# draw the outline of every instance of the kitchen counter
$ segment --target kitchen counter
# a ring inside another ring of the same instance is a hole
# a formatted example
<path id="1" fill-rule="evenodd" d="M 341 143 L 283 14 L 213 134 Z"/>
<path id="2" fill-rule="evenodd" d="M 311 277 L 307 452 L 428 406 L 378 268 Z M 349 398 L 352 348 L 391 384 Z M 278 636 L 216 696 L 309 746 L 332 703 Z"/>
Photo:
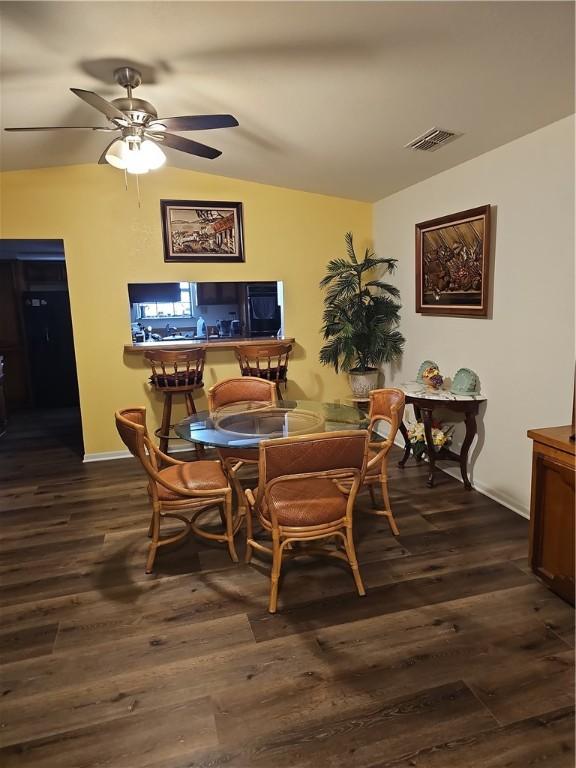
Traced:
<path id="1" fill-rule="evenodd" d="M 140 353 L 150 349 L 172 350 L 187 349 L 202 346 L 210 348 L 227 349 L 231 349 L 237 346 L 262 345 L 272 345 L 276 343 L 294 343 L 295 339 L 291 337 L 284 337 L 280 338 L 274 337 L 261 337 L 257 338 L 241 337 L 227 337 L 203 339 L 190 339 L 179 341 L 151 341 L 128 344 L 124 345 L 124 352 L 129 353 Z"/>

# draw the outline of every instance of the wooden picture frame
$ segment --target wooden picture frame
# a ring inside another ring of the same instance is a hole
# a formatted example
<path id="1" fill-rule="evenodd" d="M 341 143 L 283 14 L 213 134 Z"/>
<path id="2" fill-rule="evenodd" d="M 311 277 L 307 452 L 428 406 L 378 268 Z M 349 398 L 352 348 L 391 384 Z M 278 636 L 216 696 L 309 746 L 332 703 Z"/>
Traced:
<path id="1" fill-rule="evenodd" d="M 243 207 L 241 202 L 205 201 L 160 200 L 165 262 L 244 262 L 243 221 Z"/>
<path id="2" fill-rule="evenodd" d="M 416 313 L 428 315 L 467 316 L 487 317 L 488 313 L 490 265 L 490 204 L 416 224 Z"/>

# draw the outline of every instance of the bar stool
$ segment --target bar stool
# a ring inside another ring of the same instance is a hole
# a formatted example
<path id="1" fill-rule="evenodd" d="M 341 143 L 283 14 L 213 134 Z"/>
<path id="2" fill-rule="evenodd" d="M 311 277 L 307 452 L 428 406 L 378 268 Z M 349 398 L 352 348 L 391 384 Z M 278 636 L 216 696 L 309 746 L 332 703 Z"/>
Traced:
<path id="1" fill-rule="evenodd" d="M 267 345 L 249 345 L 235 347 L 235 353 L 239 363 L 242 376 L 247 376 L 261 378 L 275 383 L 279 399 L 282 399 L 279 385 L 283 382 L 286 390 L 287 383 L 288 357 L 293 348 L 291 344 L 276 343 Z"/>
<path id="2" fill-rule="evenodd" d="M 151 387 L 164 395 L 163 412 L 161 426 L 154 432 L 160 441 L 160 452 L 168 454 L 168 442 L 171 438 L 170 431 L 173 426 L 171 419 L 172 400 L 173 396 L 183 394 L 188 416 L 196 413 L 193 395 L 194 391 L 203 388 L 203 373 L 205 358 L 205 346 L 192 349 L 174 350 L 150 350 L 145 353 L 145 358 L 150 362 L 152 369 L 152 374 L 149 379 Z M 203 446 L 195 448 L 199 454 L 203 454 Z"/>

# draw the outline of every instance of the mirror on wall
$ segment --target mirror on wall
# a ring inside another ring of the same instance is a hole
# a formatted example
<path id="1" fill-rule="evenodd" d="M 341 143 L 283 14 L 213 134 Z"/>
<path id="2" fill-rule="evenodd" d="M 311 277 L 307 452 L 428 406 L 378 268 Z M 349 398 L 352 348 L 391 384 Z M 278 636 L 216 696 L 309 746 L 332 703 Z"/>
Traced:
<path id="1" fill-rule="evenodd" d="M 266 281 L 240 282 L 197 282 L 181 281 L 172 283 L 132 283 L 128 285 L 132 337 L 133 343 L 165 342 L 191 340 L 228 338 L 233 339 L 258 339 L 275 338 L 283 334 L 283 286 L 281 282 Z"/>

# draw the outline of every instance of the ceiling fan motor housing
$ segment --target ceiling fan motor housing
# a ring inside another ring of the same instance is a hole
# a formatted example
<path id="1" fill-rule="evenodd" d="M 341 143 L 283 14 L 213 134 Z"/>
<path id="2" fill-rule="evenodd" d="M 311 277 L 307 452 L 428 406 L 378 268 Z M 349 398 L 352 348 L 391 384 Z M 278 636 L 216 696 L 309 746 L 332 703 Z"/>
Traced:
<path id="1" fill-rule="evenodd" d="M 121 97 L 111 101 L 111 103 L 128 116 L 133 123 L 140 124 L 145 124 L 151 120 L 158 117 L 157 112 L 153 105 L 142 99 Z"/>
<path id="2" fill-rule="evenodd" d="M 114 76 L 118 84 L 127 89 L 127 96 L 114 99 L 111 103 L 128 116 L 132 123 L 138 125 L 143 125 L 158 117 L 157 113 L 153 105 L 146 101 L 132 96 L 132 90 L 140 85 L 142 81 L 141 73 L 137 70 L 128 66 L 118 68 L 114 72 Z"/>

